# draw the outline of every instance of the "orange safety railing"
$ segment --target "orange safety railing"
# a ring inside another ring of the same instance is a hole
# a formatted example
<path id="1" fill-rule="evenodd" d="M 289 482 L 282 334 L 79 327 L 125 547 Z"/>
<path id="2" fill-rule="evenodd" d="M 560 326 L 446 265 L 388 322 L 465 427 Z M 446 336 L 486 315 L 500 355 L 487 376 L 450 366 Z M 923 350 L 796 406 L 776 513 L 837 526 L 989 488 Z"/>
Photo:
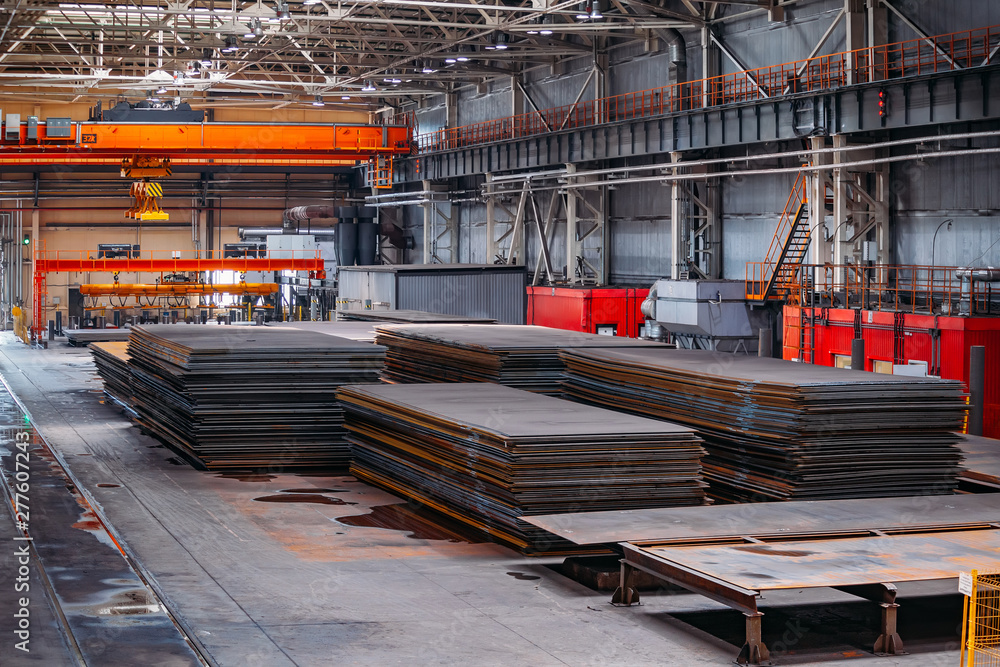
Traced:
<path id="1" fill-rule="evenodd" d="M 1000 42 L 1000 26 L 991 26 L 926 38 L 919 38 L 891 44 L 820 56 L 794 62 L 731 73 L 710 78 L 592 100 L 418 135 L 415 139 L 420 153 L 450 150 L 481 144 L 527 137 L 556 131 L 737 103 L 756 101 L 787 94 L 828 90 L 852 84 L 863 84 L 912 76 L 982 66 L 997 58 L 994 50 Z"/>
<path id="2" fill-rule="evenodd" d="M 789 292 L 792 305 L 807 305 L 823 303 L 837 307 L 912 313 L 916 314 L 971 315 L 1000 315 L 1000 287 L 985 281 L 970 281 L 957 276 L 958 267 L 937 267 L 917 265 L 877 265 L 867 266 L 855 264 L 825 265 L 800 264 L 798 273 L 799 281 Z M 748 266 L 748 274 L 763 271 L 765 263 L 756 263 L 755 269 Z"/>

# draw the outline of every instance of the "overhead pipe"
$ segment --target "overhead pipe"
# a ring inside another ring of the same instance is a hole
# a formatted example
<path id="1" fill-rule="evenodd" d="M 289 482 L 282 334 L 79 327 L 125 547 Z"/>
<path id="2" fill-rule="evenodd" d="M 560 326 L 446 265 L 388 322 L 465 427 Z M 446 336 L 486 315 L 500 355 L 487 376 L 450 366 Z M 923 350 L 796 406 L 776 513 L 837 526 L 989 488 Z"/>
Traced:
<path id="1" fill-rule="evenodd" d="M 959 314 L 966 315 L 970 315 L 972 310 L 973 288 L 973 282 L 1000 282 L 1000 268 L 990 267 L 978 268 L 964 267 L 955 270 L 955 276 L 961 280 L 959 307 Z"/>
<path id="2" fill-rule="evenodd" d="M 1000 268 L 989 267 L 981 268 L 964 267 L 956 270 L 955 273 L 958 278 L 965 280 L 987 282 L 996 282 L 1000 281 Z"/>
<path id="3" fill-rule="evenodd" d="M 283 213 L 283 221 L 295 222 L 316 219 L 337 219 L 336 211 L 338 207 L 323 205 L 315 205 L 313 206 L 299 206 L 286 209 Z M 407 242 L 404 230 L 389 221 L 379 221 L 379 232 L 386 237 L 392 247 L 403 249 L 407 248 Z M 286 227 L 285 229 L 272 232 L 277 234 L 289 233 Z M 240 228 L 240 235 L 242 239 L 245 230 L 250 228 Z M 362 206 L 357 208 L 359 212 L 371 207 Z M 368 220 L 370 216 L 358 216 Z"/>

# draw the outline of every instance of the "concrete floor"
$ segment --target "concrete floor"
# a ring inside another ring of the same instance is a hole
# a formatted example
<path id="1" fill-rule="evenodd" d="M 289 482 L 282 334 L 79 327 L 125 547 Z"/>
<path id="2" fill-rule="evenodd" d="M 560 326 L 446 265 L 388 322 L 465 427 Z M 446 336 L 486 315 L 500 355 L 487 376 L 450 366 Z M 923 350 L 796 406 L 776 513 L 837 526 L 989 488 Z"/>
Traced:
<path id="1" fill-rule="evenodd" d="M 667 665 L 680 667 L 731 664 L 742 634 L 742 616 L 699 595 L 668 593 L 645 595 L 642 607 L 618 608 L 609 605 L 610 595 L 593 591 L 548 568 L 557 561 L 526 558 L 496 544 L 413 538 L 405 531 L 345 525 L 335 519 L 402 501 L 348 477 L 313 477 L 282 473 L 243 479 L 194 470 L 157 442 L 139 433 L 103 396 L 88 351 L 55 343 L 47 350 L 30 350 L 8 334 L 0 334 L 0 372 L 29 410 L 41 434 L 60 455 L 183 627 L 189 630 L 205 655 L 219 665 L 239 667 L 301 665 Z M 900 631 L 909 654 L 890 658 L 872 656 L 868 648 L 876 635 L 870 617 L 878 608 L 832 590 L 783 592 L 763 600 L 765 641 L 773 646 L 776 664 L 941 667 L 958 664 L 956 629 L 961 619 L 958 595 L 941 595 L 949 586 L 900 586 Z M 37 661 L 14 653 L 6 636 L 0 640 L 0 665 L 71 664 L 61 658 L 51 620 L 39 609 L 40 627 L 48 628 L 38 647 L 49 646 L 53 659 Z M 333 489 L 321 494 L 346 504 L 260 502 L 253 499 L 292 490 Z M 9 515 L 0 515 L 0 540 L 9 545 Z M 6 603 L 9 582 L 0 576 L 0 608 Z M 0 567 L 11 567 L 5 546 Z"/>

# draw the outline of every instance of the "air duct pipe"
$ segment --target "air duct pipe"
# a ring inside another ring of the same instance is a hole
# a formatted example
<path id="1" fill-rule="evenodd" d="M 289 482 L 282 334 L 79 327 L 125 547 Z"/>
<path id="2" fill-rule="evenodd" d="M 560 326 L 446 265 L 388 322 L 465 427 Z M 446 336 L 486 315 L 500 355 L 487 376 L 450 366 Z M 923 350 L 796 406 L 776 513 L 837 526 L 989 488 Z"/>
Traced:
<path id="1" fill-rule="evenodd" d="M 359 207 L 340 207 L 315 205 L 313 206 L 300 206 L 286 209 L 283 214 L 283 223 L 286 229 L 290 227 L 289 222 L 301 221 L 315 219 L 326 219 L 341 218 L 337 215 L 338 209 L 353 209 L 364 212 L 364 216 L 356 215 L 363 219 L 375 218 L 374 207 L 363 206 Z M 390 222 L 383 221 L 379 224 L 378 232 L 386 237 L 390 245 L 397 248 L 404 249 L 408 247 L 407 240 L 403 230 Z M 370 238 L 370 233 L 365 233 L 366 239 Z M 241 238 L 244 233 L 241 228 Z M 283 233 L 281 230 L 274 233 Z M 355 216 L 351 214 L 352 221 Z"/>
<path id="2" fill-rule="evenodd" d="M 679 84 L 687 82 L 687 69 L 686 44 L 684 39 L 680 32 L 672 28 L 668 29 L 658 29 L 654 33 L 668 45 L 668 58 L 673 67 L 673 80 L 670 81 L 671 84 Z"/>
<path id="3" fill-rule="evenodd" d="M 961 292 L 959 304 L 959 314 L 964 315 L 971 315 L 972 300 L 974 291 L 973 286 L 973 282 L 1000 282 L 1000 268 L 990 267 L 980 268 L 964 267 L 956 270 L 954 275 L 961 280 Z"/>

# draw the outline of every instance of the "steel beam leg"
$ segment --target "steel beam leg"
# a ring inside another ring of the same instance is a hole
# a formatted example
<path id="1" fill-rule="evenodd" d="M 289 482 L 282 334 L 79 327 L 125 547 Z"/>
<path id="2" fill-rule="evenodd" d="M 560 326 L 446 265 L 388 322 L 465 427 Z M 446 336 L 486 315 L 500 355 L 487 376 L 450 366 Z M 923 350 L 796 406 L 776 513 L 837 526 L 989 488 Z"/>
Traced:
<path id="1" fill-rule="evenodd" d="M 620 584 L 614 593 L 612 599 L 612 604 L 627 606 L 640 603 L 640 598 L 638 592 L 634 587 L 634 575 L 636 570 L 623 559 L 621 561 Z"/>
<path id="2" fill-rule="evenodd" d="M 881 615 L 881 633 L 874 645 L 874 653 L 878 655 L 895 655 L 905 653 L 901 639 L 897 632 L 897 612 L 899 605 L 896 603 L 886 603 L 884 602 L 879 604 L 882 608 Z"/>
<path id="3" fill-rule="evenodd" d="M 770 654 L 762 639 L 761 630 L 763 613 L 748 613 L 744 612 L 746 620 L 746 641 L 737 658 L 737 663 L 743 665 L 759 665 L 770 659 Z"/>
<path id="4" fill-rule="evenodd" d="M 881 615 L 880 634 L 874 645 L 873 652 L 879 655 L 893 655 L 904 654 L 903 645 L 897 630 L 897 612 L 899 605 L 895 602 L 897 590 L 893 584 L 888 583 L 872 584 L 834 587 L 838 590 L 878 603 L 881 608 Z"/>

